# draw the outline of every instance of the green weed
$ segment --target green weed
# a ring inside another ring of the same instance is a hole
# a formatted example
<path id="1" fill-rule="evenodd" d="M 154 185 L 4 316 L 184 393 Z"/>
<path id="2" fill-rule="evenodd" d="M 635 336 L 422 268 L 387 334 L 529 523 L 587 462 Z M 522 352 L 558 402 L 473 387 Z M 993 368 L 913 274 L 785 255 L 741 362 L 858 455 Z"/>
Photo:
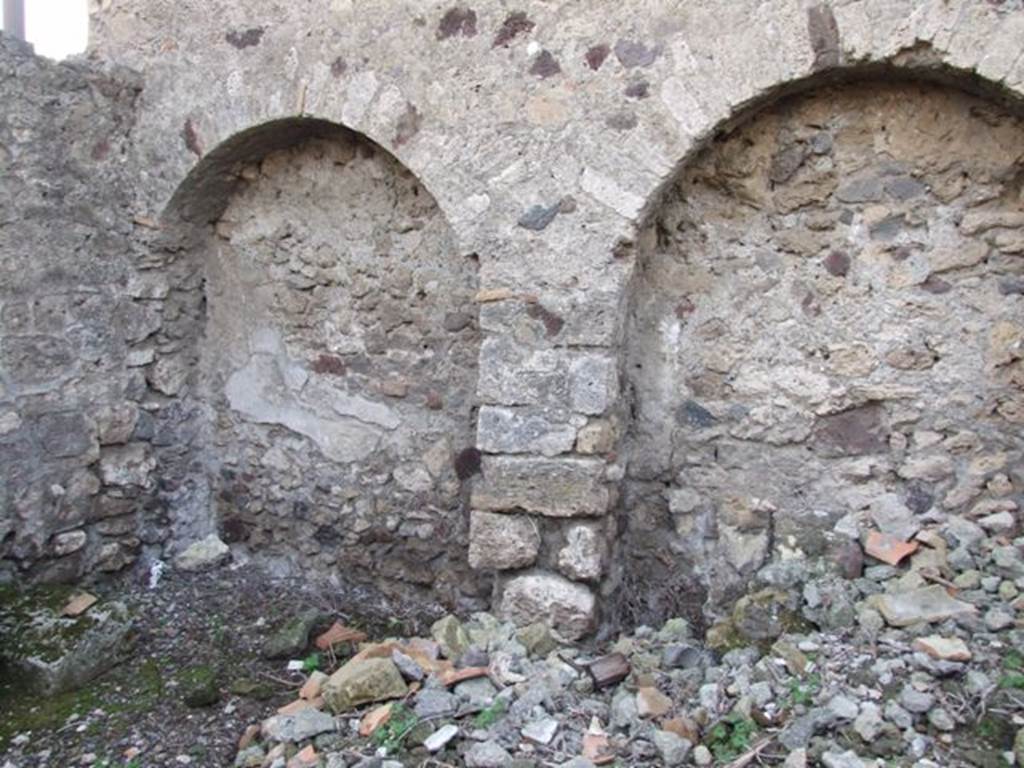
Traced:
<path id="1" fill-rule="evenodd" d="M 419 722 L 417 715 L 400 703 L 396 703 L 392 708 L 390 718 L 374 732 L 371 738 L 375 745 L 383 748 L 389 754 L 396 752 L 400 749 L 406 736 Z"/>
<path id="2" fill-rule="evenodd" d="M 498 699 L 478 713 L 473 721 L 476 727 L 482 729 L 488 729 L 498 721 L 505 714 L 506 710 L 505 704 L 503 700 Z"/>
<path id="3" fill-rule="evenodd" d="M 725 762 L 734 760 L 750 748 L 752 737 L 757 733 L 757 725 L 752 721 L 734 712 L 716 724 L 710 731 L 707 738 L 707 745 L 715 757 L 720 761 Z"/>
<path id="4" fill-rule="evenodd" d="M 815 696 L 821 688 L 821 682 L 820 675 L 816 674 L 811 674 L 802 682 L 797 679 L 790 680 L 789 685 L 790 690 L 789 695 L 790 706 L 794 706 L 799 705 L 808 706 L 812 704 Z"/>
<path id="5" fill-rule="evenodd" d="M 999 687 L 1001 688 L 1024 689 L 1024 674 L 1016 673 L 1010 673 L 1002 676 L 999 681 Z"/>

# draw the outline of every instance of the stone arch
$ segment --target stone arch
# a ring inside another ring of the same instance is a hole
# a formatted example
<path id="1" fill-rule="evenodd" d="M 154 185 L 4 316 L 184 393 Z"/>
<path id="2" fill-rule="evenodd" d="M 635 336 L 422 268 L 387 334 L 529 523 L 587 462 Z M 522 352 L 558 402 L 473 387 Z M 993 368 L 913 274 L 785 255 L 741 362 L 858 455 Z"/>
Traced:
<path id="1" fill-rule="evenodd" d="M 693 117 L 663 149 L 675 153 L 675 158 L 660 168 L 634 218 L 638 236 L 659 212 L 664 197 L 674 187 L 678 180 L 711 143 L 786 99 L 845 84 L 902 82 L 928 84 L 966 93 L 1016 114 L 1024 113 L 1024 87 L 988 77 L 983 67 L 960 66 L 950 52 L 942 51 L 927 41 L 917 40 L 892 52 L 874 51 L 864 54 L 862 60 L 851 62 L 837 60 L 799 69 L 754 87 L 748 81 L 742 89 L 733 83 L 728 97 L 713 108 L 699 108 L 693 103 Z M 712 87 L 714 80 L 703 77 L 691 86 L 697 93 Z M 676 89 L 667 86 L 662 99 L 671 103 L 669 95 Z M 683 105 L 675 104 L 676 116 Z"/>
<path id="2" fill-rule="evenodd" d="M 1024 127 L 1018 102 L 1007 92 L 941 68 L 907 66 L 896 79 L 889 64 L 852 71 L 833 70 L 777 89 L 723 123 L 686 161 L 660 196 L 640 234 L 623 355 L 626 399 L 632 411 L 624 447 L 628 467 L 623 484 L 620 599 L 636 621 L 651 622 L 681 610 L 718 616 L 751 581 L 788 586 L 813 555 L 856 569 L 861 550 L 851 542 L 868 526 L 903 535 L 929 515 L 983 516 L 1017 512 L 1024 486 L 1015 465 L 1022 455 L 1024 307 Z M 642 589 L 668 562 L 678 577 L 664 589 Z"/>
<path id="3" fill-rule="evenodd" d="M 460 582 L 464 552 L 462 487 L 453 467 L 452 454 L 473 444 L 478 336 L 475 256 L 460 253 L 448 223 L 430 192 L 391 154 L 363 136 L 326 120 L 300 118 L 275 121 L 241 132 L 206 155 L 174 195 L 165 214 L 172 319 L 164 325 L 178 342 L 151 366 L 150 386 L 179 401 L 194 429 L 194 451 L 173 475 L 183 478 L 196 465 L 209 467 L 206 488 L 195 487 L 176 501 L 178 540 L 193 539 L 215 527 L 220 536 L 281 572 L 323 577 L 360 576 L 390 590 L 431 589 L 446 600 L 457 600 L 461 587 L 476 595 L 475 585 Z"/>

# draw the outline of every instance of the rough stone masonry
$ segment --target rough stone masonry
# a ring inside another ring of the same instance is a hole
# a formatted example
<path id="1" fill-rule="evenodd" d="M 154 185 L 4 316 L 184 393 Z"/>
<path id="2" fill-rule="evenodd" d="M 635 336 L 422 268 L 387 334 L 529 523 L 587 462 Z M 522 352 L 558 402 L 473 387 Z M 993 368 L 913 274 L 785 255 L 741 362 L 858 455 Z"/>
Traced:
<path id="1" fill-rule="evenodd" d="M 93 3 L 90 54 L 58 65 L 0 36 L 0 197 L 0 574 L 4 579 L 65 580 L 167 560 L 211 533 L 273 571 L 323 579 L 357 578 L 464 610 L 492 605 L 518 622 L 544 618 L 571 639 L 607 623 L 648 621 L 684 611 L 718 617 L 755 572 L 780 560 L 845 556 L 850 516 L 868 515 L 880 529 L 903 533 L 928 515 L 1019 515 L 1024 394 L 1024 125 L 1024 9 L 1021 4 L 932 1 L 595 3 L 567 10 L 542 2 L 225 3 L 107 0 Z"/>

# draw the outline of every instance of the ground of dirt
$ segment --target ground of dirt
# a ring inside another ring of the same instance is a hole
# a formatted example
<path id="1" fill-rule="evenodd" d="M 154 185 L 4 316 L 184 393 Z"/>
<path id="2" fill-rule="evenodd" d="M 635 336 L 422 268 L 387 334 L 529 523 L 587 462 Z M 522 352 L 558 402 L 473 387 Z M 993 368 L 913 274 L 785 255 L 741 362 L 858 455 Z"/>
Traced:
<path id="1" fill-rule="evenodd" d="M 429 606 L 396 604 L 373 591 L 358 586 L 326 587 L 299 580 L 274 580 L 249 565 L 198 574 L 165 571 L 155 588 L 150 588 L 147 576 L 128 576 L 87 587 L 98 597 L 126 602 L 135 619 L 135 645 L 127 660 L 80 690 L 55 696 L 24 689 L 0 671 L 0 764 L 5 768 L 51 768 L 82 765 L 103 768 L 148 768 L 189 765 L 212 768 L 232 765 L 243 729 L 292 699 L 305 675 L 286 670 L 287 660 L 264 660 L 260 648 L 267 636 L 285 620 L 313 609 L 320 611 L 324 628 L 336 619 L 373 635 L 416 633 L 432 615 Z M 184 691 L 197 671 L 213 674 L 220 697 L 213 706 L 188 707 L 183 700 Z"/>

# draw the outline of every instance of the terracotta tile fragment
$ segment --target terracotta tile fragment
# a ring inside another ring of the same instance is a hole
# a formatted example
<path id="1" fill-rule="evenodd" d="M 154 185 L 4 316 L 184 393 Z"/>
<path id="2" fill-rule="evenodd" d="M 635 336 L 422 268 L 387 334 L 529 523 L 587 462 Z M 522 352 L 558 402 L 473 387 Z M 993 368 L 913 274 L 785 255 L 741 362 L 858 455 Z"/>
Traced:
<path id="1" fill-rule="evenodd" d="M 636 693 L 638 713 L 642 718 L 651 717 L 660 717 L 668 713 L 672 706 L 672 700 L 657 689 L 653 687 L 640 687 Z"/>
<path id="2" fill-rule="evenodd" d="M 297 699 L 277 709 L 277 713 L 281 715 L 293 715 L 301 711 L 308 709 L 315 708 L 313 703 L 304 699 Z"/>
<path id="3" fill-rule="evenodd" d="M 918 541 L 905 542 L 893 536 L 876 531 L 870 531 L 864 548 L 867 554 L 876 559 L 893 566 L 898 565 L 903 559 L 917 551 L 919 545 Z"/>
<path id="4" fill-rule="evenodd" d="M 582 756 L 596 765 L 604 765 L 615 761 L 615 756 L 607 735 L 596 718 L 592 718 L 591 723 L 583 738 L 582 747 Z"/>
<path id="5" fill-rule="evenodd" d="M 335 645 L 345 642 L 362 642 L 367 638 L 364 632 L 347 627 L 339 622 L 334 622 L 331 627 L 315 639 L 315 644 L 318 649 L 322 650 L 326 650 Z"/>
<path id="6" fill-rule="evenodd" d="M 245 730 L 239 740 L 238 745 L 238 750 L 241 751 L 253 744 L 260 734 L 260 726 L 256 724 L 250 724 Z"/>
<path id="7" fill-rule="evenodd" d="M 328 677 L 325 673 L 318 671 L 314 671 L 305 682 L 299 692 L 299 698 L 306 700 L 311 700 L 320 696 L 321 690 Z"/>
<path id="8" fill-rule="evenodd" d="M 319 763 L 319 758 L 313 745 L 309 745 L 294 755 L 287 763 L 287 768 L 315 768 Z"/>
<path id="9" fill-rule="evenodd" d="M 447 670 L 439 674 L 439 679 L 445 686 L 450 687 L 466 680 L 482 677 L 487 675 L 489 671 L 489 667 L 467 667 L 467 668 Z"/>
<path id="10" fill-rule="evenodd" d="M 959 662 L 971 661 L 972 653 L 964 641 L 958 638 L 945 638 L 933 635 L 919 638 L 913 644 L 914 649 L 922 651 L 935 659 Z"/>
<path id="11" fill-rule="evenodd" d="M 359 735 L 364 738 L 370 736 L 390 719 L 393 707 L 393 703 L 388 703 L 377 707 L 366 714 L 361 720 L 359 726 Z"/>
<path id="12" fill-rule="evenodd" d="M 595 765 L 604 765 L 613 762 L 616 756 L 612 750 L 607 736 L 603 734 L 600 735 L 587 733 L 583 738 L 582 756 Z"/>
<path id="13" fill-rule="evenodd" d="M 76 617 L 82 614 L 98 601 L 97 597 L 87 592 L 83 592 L 73 595 L 61 611 L 61 615 L 69 617 Z"/>
<path id="14" fill-rule="evenodd" d="M 696 722 L 685 716 L 680 716 L 661 721 L 661 729 L 665 731 L 671 732 L 695 744 L 699 743 L 700 739 L 700 732 Z"/>

